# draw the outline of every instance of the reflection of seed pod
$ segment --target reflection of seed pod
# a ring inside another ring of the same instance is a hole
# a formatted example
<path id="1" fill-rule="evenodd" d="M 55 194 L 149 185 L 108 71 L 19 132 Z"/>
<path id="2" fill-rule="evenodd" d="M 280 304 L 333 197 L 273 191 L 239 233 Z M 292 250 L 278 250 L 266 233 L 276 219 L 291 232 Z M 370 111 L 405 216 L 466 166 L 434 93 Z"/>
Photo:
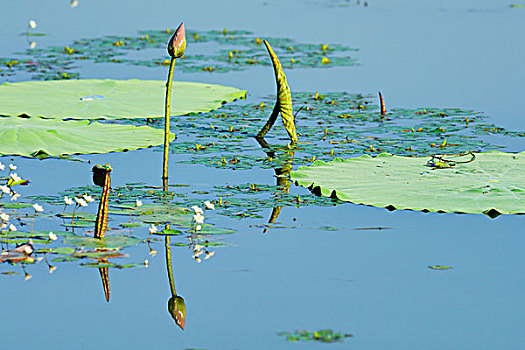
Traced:
<path id="1" fill-rule="evenodd" d="M 111 172 L 112 170 L 111 166 L 108 164 L 104 164 L 106 165 L 96 165 L 92 168 L 93 174 L 93 182 L 94 184 L 99 186 L 104 187 L 105 183 L 106 174 Z"/>
<path id="2" fill-rule="evenodd" d="M 185 303 L 183 298 L 178 296 L 172 296 L 168 301 L 168 310 L 170 314 L 175 321 L 178 326 L 183 330 L 185 326 L 186 308 Z"/>

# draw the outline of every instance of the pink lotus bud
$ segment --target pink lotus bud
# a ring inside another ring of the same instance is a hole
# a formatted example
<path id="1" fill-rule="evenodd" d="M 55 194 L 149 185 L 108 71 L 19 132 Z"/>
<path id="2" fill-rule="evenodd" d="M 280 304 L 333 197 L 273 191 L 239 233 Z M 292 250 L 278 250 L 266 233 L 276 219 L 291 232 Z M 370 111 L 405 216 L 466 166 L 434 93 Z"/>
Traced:
<path id="1" fill-rule="evenodd" d="M 186 46 L 186 42 L 185 33 L 184 23 L 182 22 L 179 26 L 170 40 L 168 44 L 167 48 L 169 55 L 173 58 L 179 58 L 183 56 L 185 51 Z"/>

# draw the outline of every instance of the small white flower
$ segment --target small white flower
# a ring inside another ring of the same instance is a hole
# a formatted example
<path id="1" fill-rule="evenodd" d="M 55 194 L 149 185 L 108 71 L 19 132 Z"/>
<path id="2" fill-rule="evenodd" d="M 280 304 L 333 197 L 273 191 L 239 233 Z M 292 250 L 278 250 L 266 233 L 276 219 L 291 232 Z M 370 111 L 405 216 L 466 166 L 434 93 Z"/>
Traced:
<path id="1" fill-rule="evenodd" d="M 157 255 L 158 252 L 157 251 L 152 249 L 153 250 L 150 250 L 149 254 L 153 257 Z"/>
<path id="2" fill-rule="evenodd" d="M 15 227 L 13 224 L 10 224 L 9 227 L 9 231 L 17 231 L 16 225 Z"/>
<path id="3" fill-rule="evenodd" d="M 72 199 L 67 196 L 64 196 L 64 201 L 66 205 L 71 205 L 75 202 Z"/>
<path id="4" fill-rule="evenodd" d="M 11 173 L 10 176 L 11 178 L 15 183 L 20 181 L 23 179 L 21 178 L 16 174 L 18 173 Z"/>
<path id="5" fill-rule="evenodd" d="M 44 211 L 43 207 L 36 203 L 31 206 L 34 208 L 35 212 L 40 212 Z"/>
<path id="6" fill-rule="evenodd" d="M 18 169 L 16 168 L 18 167 L 12 164 L 9 164 L 9 167 L 11 171 L 14 170 Z"/>
<path id="7" fill-rule="evenodd" d="M 204 220 L 204 216 L 200 213 L 195 213 L 197 214 L 193 215 L 193 218 L 197 224 L 203 224 Z"/>
<path id="8" fill-rule="evenodd" d="M 36 46 L 36 42 L 32 41 L 34 42 L 30 42 L 29 47 L 30 49 L 34 49 Z"/>
<path id="9" fill-rule="evenodd" d="M 15 201 L 21 196 L 20 194 L 13 191 L 11 194 L 11 198 L 10 199 L 11 201 Z"/>
<path id="10" fill-rule="evenodd" d="M 155 225 L 152 224 L 149 228 L 150 235 L 151 234 L 153 234 L 158 232 L 158 231 Z"/>
<path id="11" fill-rule="evenodd" d="M 83 198 L 75 197 L 75 200 L 78 205 L 82 207 L 86 207 L 88 205 L 84 199 Z"/>
<path id="12" fill-rule="evenodd" d="M 149 264 L 149 261 L 146 259 L 145 261 L 144 259 L 144 264 L 147 268 Z"/>
<path id="13" fill-rule="evenodd" d="M 209 201 L 204 201 L 204 206 L 205 204 L 206 209 L 215 210 L 215 208 L 214 204 Z"/>
<path id="14" fill-rule="evenodd" d="M 198 257 L 195 257 L 195 259 L 199 264 L 201 261 L 202 260 Z"/>
<path id="15" fill-rule="evenodd" d="M 195 213 L 198 214 L 203 214 L 203 210 L 199 207 L 195 205 L 191 207 L 192 211 L 193 209 Z"/>
<path id="16" fill-rule="evenodd" d="M 29 23 L 29 27 L 32 27 L 30 28 L 35 29 L 37 26 L 37 24 L 35 20 L 30 20 Z"/>
<path id="17" fill-rule="evenodd" d="M 137 207 L 141 207 L 143 204 L 141 200 L 137 199 L 136 202 L 135 206 Z"/>
<path id="18" fill-rule="evenodd" d="M 57 238 L 57 235 L 52 232 L 49 232 L 49 239 L 53 241 L 57 240 L 58 236 Z"/>
<path id="19" fill-rule="evenodd" d="M 25 276 L 25 281 L 26 281 L 32 278 L 32 275 L 26 273 Z"/>
<path id="20" fill-rule="evenodd" d="M 56 266 L 51 266 L 50 264 L 49 268 L 49 272 L 50 274 L 54 272 L 57 268 Z"/>
<path id="21" fill-rule="evenodd" d="M 7 224 L 3 223 L 2 223 L 0 227 L 2 231 L 3 230 L 7 228 Z"/>
<path id="22" fill-rule="evenodd" d="M 71 0 L 70 5 L 73 9 L 74 8 L 78 6 L 79 2 L 78 0 Z"/>
<path id="23" fill-rule="evenodd" d="M 6 194 L 9 194 L 11 191 L 9 187 L 5 185 L 1 185 L 0 188 L 1 191 Z"/>
<path id="24" fill-rule="evenodd" d="M 87 195 L 84 195 L 82 196 L 83 198 L 87 203 L 94 202 L 94 200 L 91 196 Z"/>
<path id="25" fill-rule="evenodd" d="M 0 162 L 0 170 L 4 170 L 5 169 L 5 165 Z"/>
<path id="26" fill-rule="evenodd" d="M 196 225 L 195 230 L 196 231 L 200 231 L 202 228 L 202 226 L 200 225 Z"/>
<path id="27" fill-rule="evenodd" d="M 208 259 L 214 255 L 216 253 L 213 251 L 211 252 L 206 252 L 206 256 L 204 258 L 205 260 Z"/>
<path id="28" fill-rule="evenodd" d="M 2 219 L 2 221 L 7 222 L 9 219 L 9 215 L 5 213 L 0 213 L 0 219 Z"/>

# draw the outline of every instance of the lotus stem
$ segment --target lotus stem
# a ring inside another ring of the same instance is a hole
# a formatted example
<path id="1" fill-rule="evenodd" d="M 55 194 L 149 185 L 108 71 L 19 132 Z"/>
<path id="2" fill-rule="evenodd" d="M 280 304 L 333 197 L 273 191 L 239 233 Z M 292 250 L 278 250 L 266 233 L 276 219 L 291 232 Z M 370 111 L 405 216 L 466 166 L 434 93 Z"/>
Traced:
<path id="1" fill-rule="evenodd" d="M 379 93 L 380 103 L 380 107 L 381 115 L 384 116 L 386 115 L 386 109 L 383 97 L 381 93 L 382 92 L 377 92 Z"/>
<path id="2" fill-rule="evenodd" d="M 166 191 L 168 190 L 168 159 L 170 135 L 170 115 L 171 95 L 173 75 L 176 59 L 175 57 L 172 57 L 170 63 L 170 64 L 166 86 L 165 111 L 165 119 L 164 142 L 163 170 L 163 177 L 162 175 L 163 185 L 163 190 Z"/>
<path id="3" fill-rule="evenodd" d="M 277 119 L 278 116 L 280 111 L 280 105 L 279 100 L 277 100 L 273 110 L 268 120 L 264 126 L 259 132 L 256 136 L 257 139 L 263 139 L 264 137 L 267 133 L 272 127 Z"/>

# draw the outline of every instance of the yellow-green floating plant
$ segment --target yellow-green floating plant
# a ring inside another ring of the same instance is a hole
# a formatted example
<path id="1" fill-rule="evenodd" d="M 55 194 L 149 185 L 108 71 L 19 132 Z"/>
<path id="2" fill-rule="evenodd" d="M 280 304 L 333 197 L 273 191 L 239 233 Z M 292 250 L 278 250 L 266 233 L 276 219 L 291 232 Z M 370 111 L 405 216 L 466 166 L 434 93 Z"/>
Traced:
<path id="1" fill-rule="evenodd" d="M 277 98 L 276 103 L 268 121 L 256 136 L 256 138 L 263 138 L 271 128 L 275 122 L 279 113 L 280 113 L 283 121 L 283 123 L 293 144 L 297 143 L 297 137 L 294 119 L 291 92 L 286 77 L 279 60 L 268 42 L 264 40 L 266 47 L 271 58 L 276 78 L 277 92 Z"/>

